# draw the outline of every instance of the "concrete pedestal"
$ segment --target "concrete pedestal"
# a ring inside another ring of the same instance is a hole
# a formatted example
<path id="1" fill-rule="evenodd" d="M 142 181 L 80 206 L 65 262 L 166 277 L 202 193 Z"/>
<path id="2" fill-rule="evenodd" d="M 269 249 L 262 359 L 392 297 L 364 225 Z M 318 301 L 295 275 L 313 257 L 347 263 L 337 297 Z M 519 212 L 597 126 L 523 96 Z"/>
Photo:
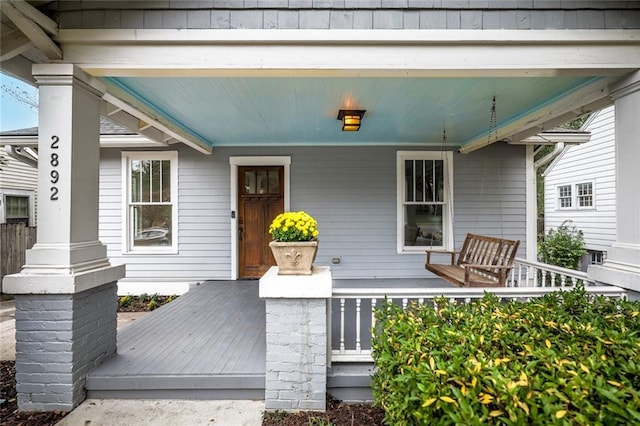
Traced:
<path id="1" fill-rule="evenodd" d="M 260 280 L 259 297 L 266 299 L 266 364 L 265 409 L 270 410 L 297 411 L 305 410 L 326 411 L 327 340 L 328 305 L 332 292 L 332 281 L 330 269 L 326 267 L 315 267 L 312 276 L 277 276 L 277 267 L 272 267 Z"/>

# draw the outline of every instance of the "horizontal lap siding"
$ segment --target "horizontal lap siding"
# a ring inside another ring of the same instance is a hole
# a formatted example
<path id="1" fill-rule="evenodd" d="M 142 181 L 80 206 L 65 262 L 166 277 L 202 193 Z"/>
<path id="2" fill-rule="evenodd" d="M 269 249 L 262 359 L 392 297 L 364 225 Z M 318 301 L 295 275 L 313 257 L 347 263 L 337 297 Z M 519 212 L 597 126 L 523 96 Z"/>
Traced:
<path id="1" fill-rule="evenodd" d="M 586 130 L 591 132 L 591 139 L 588 143 L 570 148 L 545 176 L 545 228 L 547 232 L 551 228 L 555 229 L 566 220 L 571 220 L 576 227 L 583 231 L 586 248 L 593 250 L 607 250 L 615 242 L 616 224 L 615 193 L 615 124 L 614 107 L 609 107 L 599 112 L 588 125 Z M 594 195 L 595 209 L 575 209 L 561 210 L 557 208 L 557 186 L 585 182 L 592 181 L 594 185 Z"/>
<path id="2" fill-rule="evenodd" d="M 229 162 L 219 162 L 216 157 L 203 156 L 188 148 L 180 147 L 178 157 L 178 193 L 175 197 L 178 203 L 178 254 L 122 254 L 122 234 L 124 227 L 122 220 L 122 187 L 121 154 L 119 150 L 102 150 L 100 181 L 100 239 L 108 248 L 108 255 L 113 264 L 127 264 L 127 278 L 137 280 L 185 280 L 228 279 L 230 275 L 229 177 Z"/>
<path id="3" fill-rule="evenodd" d="M 525 149 L 520 146 L 511 146 L 499 143 L 466 155 L 455 155 L 454 160 L 454 226 L 455 247 L 460 249 L 467 232 L 521 241 L 518 257 L 526 257 L 525 247 L 526 229 L 526 192 L 525 169 Z"/>
<path id="4" fill-rule="evenodd" d="M 431 275 L 424 270 L 424 254 L 397 254 L 396 246 L 396 147 L 326 147 L 312 148 L 294 147 L 290 148 L 219 148 L 210 156 L 203 156 L 188 148 L 179 151 L 179 255 L 125 255 L 121 254 L 120 153 L 114 150 L 103 151 L 101 174 L 101 214 L 100 238 L 109 246 L 109 255 L 114 263 L 127 263 L 127 278 L 202 279 L 229 279 L 231 267 L 230 188 L 229 156 L 291 156 L 291 210 L 306 210 L 318 220 L 320 228 L 320 246 L 316 264 L 332 266 L 335 278 L 374 278 L 387 277 L 425 278 Z M 456 247 L 460 246 L 467 231 L 524 240 L 525 224 L 524 148 L 502 145 L 489 147 L 469 155 L 454 154 L 454 194 Z M 339 265 L 330 265 L 332 257 L 342 258 Z"/>

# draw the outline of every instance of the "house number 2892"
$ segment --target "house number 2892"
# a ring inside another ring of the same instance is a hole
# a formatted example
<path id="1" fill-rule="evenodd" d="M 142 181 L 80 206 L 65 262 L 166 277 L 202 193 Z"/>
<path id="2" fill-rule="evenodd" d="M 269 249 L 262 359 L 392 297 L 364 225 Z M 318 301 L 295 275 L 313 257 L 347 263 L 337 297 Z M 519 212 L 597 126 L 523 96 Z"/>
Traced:
<path id="1" fill-rule="evenodd" d="M 52 168 L 50 173 L 51 181 L 52 185 L 50 189 L 51 193 L 50 196 L 50 200 L 58 201 L 58 187 L 54 185 L 58 183 L 60 177 L 58 169 L 59 163 L 59 154 L 56 152 L 59 148 L 59 137 L 54 135 L 52 138 L 52 142 L 50 146 L 53 152 L 51 153 L 50 160 L 50 164 Z"/>

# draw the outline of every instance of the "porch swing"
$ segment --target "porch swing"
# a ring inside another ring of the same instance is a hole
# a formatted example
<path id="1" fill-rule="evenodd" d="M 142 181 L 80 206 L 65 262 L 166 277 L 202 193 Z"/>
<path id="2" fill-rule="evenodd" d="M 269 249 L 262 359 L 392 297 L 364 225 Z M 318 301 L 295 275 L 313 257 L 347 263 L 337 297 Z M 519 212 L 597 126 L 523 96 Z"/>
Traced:
<path id="1" fill-rule="evenodd" d="M 468 233 L 460 251 L 437 250 L 427 250 L 425 268 L 438 276 L 455 285 L 463 287 L 505 287 L 508 275 L 513 266 L 520 241 Z M 491 119 L 488 138 L 490 143 L 492 134 L 494 134 L 497 141 L 496 118 L 496 101 L 494 96 L 492 101 L 491 114 Z M 449 254 L 450 260 L 449 264 L 431 263 L 431 254 Z M 446 148 L 446 130 L 444 130 L 442 147 L 443 153 Z M 484 189 L 484 172 L 483 170 L 482 186 Z M 476 215 L 476 229 L 478 224 Z"/>

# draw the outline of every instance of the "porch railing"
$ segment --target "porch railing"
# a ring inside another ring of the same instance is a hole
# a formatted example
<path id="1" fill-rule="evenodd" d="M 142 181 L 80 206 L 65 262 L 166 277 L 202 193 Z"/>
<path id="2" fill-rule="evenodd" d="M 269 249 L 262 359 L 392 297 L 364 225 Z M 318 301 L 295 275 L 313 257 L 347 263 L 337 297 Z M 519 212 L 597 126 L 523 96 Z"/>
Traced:
<path id="1" fill-rule="evenodd" d="M 511 272 L 507 284 L 510 287 L 533 287 L 537 288 L 544 287 L 567 287 L 582 283 L 585 287 L 596 285 L 594 281 L 590 280 L 585 272 L 578 271 L 538 262 L 534 262 L 519 258 L 515 258 L 514 267 Z"/>
<path id="2" fill-rule="evenodd" d="M 332 297 L 333 313 L 333 321 L 338 323 L 332 325 L 331 329 L 334 334 L 329 338 L 332 343 L 331 356 L 331 362 L 372 362 L 371 349 L 371 331 L 375 324 L 374 309 L 386 298 L 400 304 L 405 307 L 412 301 L 434 304 L 434 298 L 446 297 L 459 303 L 468 303 L 472 300 L 482 298 L 486 292 L 491 292 L 503 300 L 526 300 L 556 291 L 558 287 L 535 287 L 480 288 L 386 288 L 334 288 Z M 586 292 L 611 297 L 622 297 L 626 295 L 626 290 L 612 286 L 599 286 L 592 285 L 585 286 Z"/>

